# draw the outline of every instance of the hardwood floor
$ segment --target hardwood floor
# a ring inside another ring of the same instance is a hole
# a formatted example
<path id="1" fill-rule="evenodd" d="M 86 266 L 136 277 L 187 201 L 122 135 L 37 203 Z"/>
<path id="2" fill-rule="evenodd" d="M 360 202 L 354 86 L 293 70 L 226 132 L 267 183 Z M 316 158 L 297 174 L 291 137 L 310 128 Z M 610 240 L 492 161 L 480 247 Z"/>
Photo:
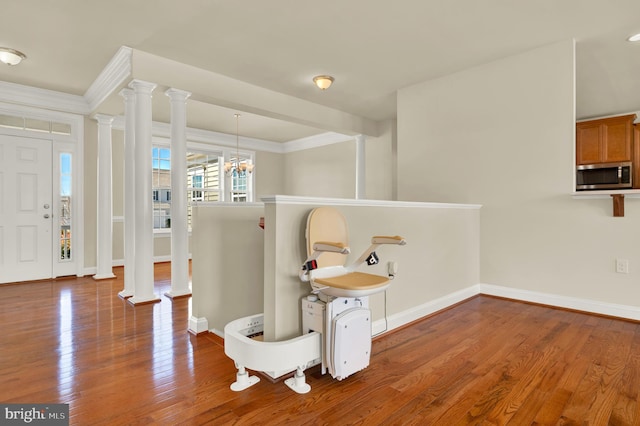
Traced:
<path id="1" fill-rule="evenodd" d="M 308 395 L 297 395 L 281 383 L 272 383 L 265 379 L 250 389 L 237 393 L 228 388 L 235 378 L 235 367 L 216 340 L 208 336 L 193 336 L 187 332 L 190 298 L 172 300 L 163 296 L 161 302 L 134 307 L 116 295 L 123 288 L 121 268 L 115 268 L 117 279 L 96 282 L 89 277 L 0 286 L 0 403 L 69 403 L 71 425 L 174 424 L 462 425 L 491 424 L 534 425 L 640 425 L 640 324 L 481 296 L 375 340 L 370 367 L 340 382 L 316 370 L 306 374 L 312 389 Z M 170 264 L 156 265 L 156 291 L 160 295 L 169 290 Z"/>

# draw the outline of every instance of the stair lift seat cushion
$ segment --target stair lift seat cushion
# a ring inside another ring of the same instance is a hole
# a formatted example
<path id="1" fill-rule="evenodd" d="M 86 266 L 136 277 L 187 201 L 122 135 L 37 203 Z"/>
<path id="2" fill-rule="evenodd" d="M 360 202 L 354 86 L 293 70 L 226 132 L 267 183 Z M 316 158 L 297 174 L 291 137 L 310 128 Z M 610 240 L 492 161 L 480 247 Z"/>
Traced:
<path id="1" fill-rule="evenodd" d="M 307 252 L 309 256 L 321 245 L 331 245 L 330 249 L 317 258 L 317 268 L 336 268 L 337 272 L 342 269 L 339 275 L 329 277 L 314 273 L 311 280 L 313 285 L 326 295 L 338 297 L 358 297 L 370 295 L 385 290 L 390 284 L 388 277 L 360 272 L 354 272 L 343 269 L 346 259 L 345 253 L 348 253 L 349 242 L 347 222 L 340 211 L 332 207 L 317 207 L 308 215 L 306 232 Z M 346 248 L 346 251 L 340 252 L 339 248 Z"/>
<path id="2" fill-rule="evenodd" d="M 365 273 L 359 272 L 354 272 L 344 275 L 327 278 L 316 278 L 315 282 L 319 284 L 350 290 L 357 290 L 361 289 L 364 290 L 378 288 L 388 282 L 390 281 L 387 277 Z"/>

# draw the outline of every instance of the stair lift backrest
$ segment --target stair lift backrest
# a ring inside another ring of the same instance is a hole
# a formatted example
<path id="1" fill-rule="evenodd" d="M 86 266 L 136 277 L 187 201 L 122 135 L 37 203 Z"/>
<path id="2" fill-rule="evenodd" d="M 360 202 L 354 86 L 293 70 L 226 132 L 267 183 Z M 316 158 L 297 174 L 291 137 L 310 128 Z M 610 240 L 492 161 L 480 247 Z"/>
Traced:
<path id="1" fill-rule="evenodd" d="M 307 221 L 306 237 L 307 245 L 307 256 L 311 256 L 314 251 L 313 248 L 314 243 L 322 241 L 341 243 L 348 247 L 349 245 L 347 224 L 346 220 L 340 211 L 330 207 L 320 207 L 313 210 L 309 215 Z M 344 266 L 347 257 L 343 254 L 326 252 L 317 259 L 318 267 L 321 268 L 331 266 Z"/>

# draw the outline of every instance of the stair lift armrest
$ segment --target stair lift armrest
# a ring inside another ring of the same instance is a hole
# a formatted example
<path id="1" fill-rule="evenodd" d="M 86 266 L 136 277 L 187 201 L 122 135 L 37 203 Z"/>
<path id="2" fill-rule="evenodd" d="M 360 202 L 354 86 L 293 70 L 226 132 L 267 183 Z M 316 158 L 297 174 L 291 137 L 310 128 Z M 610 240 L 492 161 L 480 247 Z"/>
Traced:
<path id="1" fill-rule="evenodd" d="M 353 263 L 346 268 L 351 272 L 357 270 L 361 264 L 365 263 L 370 254 L 376 250 L 378 246 L 385 244 L 401 245 L 405 245 L 406 241 L 403 237 L 399 236 L 374 236 L 371 241 L 372 243 L 367 250 L 365 250 L 359 258 Z"/>
<path id="2" fill-rule="evenodd" d="M 403 237 L 395 235 L 397 236 L 373 236 L 371 242 L 373 244 L 379 245 L 384 244 L 406 245 L 406 241 Z"/>
<path id="3" fill-rule="evenodd" d="M 320 257 L 324 253 L 328 252 L 342 254 L 350 254 L 350 248 L 341 243 L 337 242 L 331 242 L 321 241 L 314 243 L 313 248 L 314 252 L 306 259 L 299 272 L 299 278 L 304 282 L 309 282 L 311 279 L 311 272 L 313 269 L 308 267 L 309 264 Z M 339 269 L 344 270 L 341 266 Z"/>
<path id="4" fill-rule="evenodd" d="M 313 244 L 313 248 L 314 252 L 330 252 L 344 254 L 350 254 L 350 248 L 339 242 L 319 241 Z"/>

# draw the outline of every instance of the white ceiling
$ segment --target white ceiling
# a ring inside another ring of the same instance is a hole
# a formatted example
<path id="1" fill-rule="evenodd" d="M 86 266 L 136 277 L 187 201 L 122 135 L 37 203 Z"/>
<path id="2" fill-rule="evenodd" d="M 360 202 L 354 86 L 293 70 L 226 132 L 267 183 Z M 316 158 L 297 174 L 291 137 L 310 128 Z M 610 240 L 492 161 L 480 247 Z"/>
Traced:
<path id="1" fill-rule="evenodd" d="M 568 38 L 576 38 L 577 96 L 577 118 L 586 118 L 640 110 L 640 44 L 632 45 L 624 39 L 640 30 L 640 0 L 393 0 L 327 0 L 320 2 L 297 0 L 102 0 L 2 0 L 3 22 L 0 45 L 21 50 L 29 56 L 19 67 L 0 66 L 0 80 L 79 95 L 83 95 L 122 45 L 129 47 L 372 120 L 396 117 L 395 93 L 400 88 Z M 325 130 L 249 114 L 243 114 L 240 133 L 256 138 L 282 142 L 321 133 Z M 234 110 L 193 102 L 188 112 L 188 126 L 235 133 Z M 335 84 L 325 92 L 312 86 L 313 75 L 329 74 L 335 77 Z M 161 107 L 153 114 L 162 119 L 168 115 Z"/>

